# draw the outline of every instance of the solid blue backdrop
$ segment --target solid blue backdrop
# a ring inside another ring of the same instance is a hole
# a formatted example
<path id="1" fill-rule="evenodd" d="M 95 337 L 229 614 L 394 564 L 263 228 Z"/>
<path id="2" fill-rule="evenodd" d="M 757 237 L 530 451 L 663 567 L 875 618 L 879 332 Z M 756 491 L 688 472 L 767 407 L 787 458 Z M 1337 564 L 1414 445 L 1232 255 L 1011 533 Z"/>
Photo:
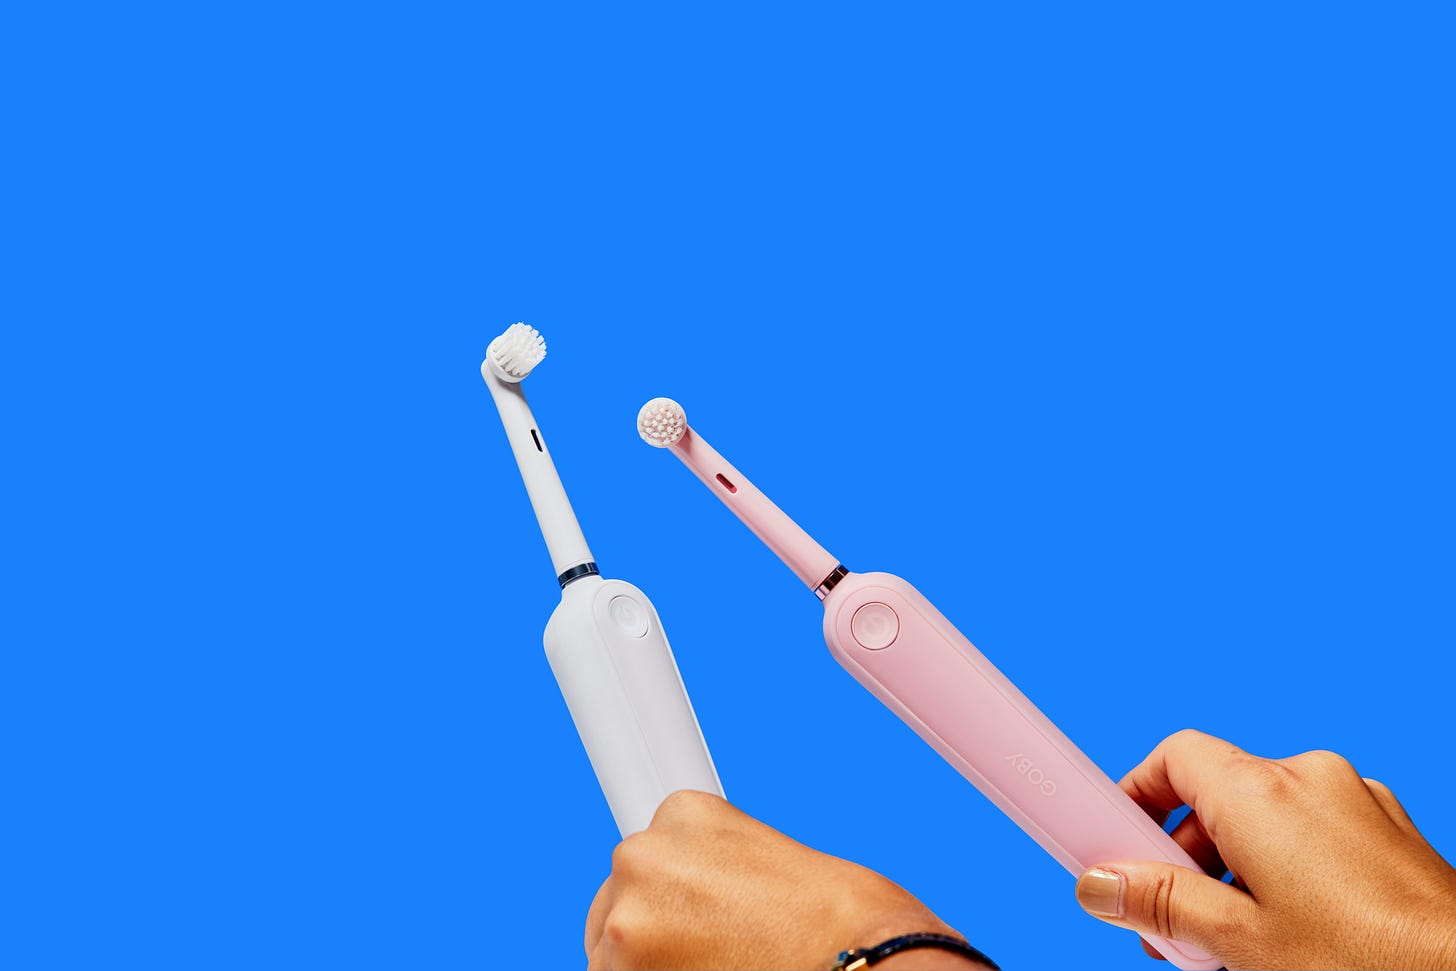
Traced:
<path id="1" fill-rule="evenodd" d="M 637 441 L 632 418 L 647 397 L 674 395 L 712 442 L 850 566 L 908 577 L 1114 777 L 1171 731 L 1195 725 L 1271 757 L 1330 747 L 1393 788 L 1440 851 L 1456 856 L 1451 783 L 1453 238 L 1450 19 L 1441 6 L 1132 6 L 244 5 L 16 8 L 5 15 L 4 315 L 9 346 L 4 717 L 5 967 L 579 967 L 585 913 L 617 837 L 540 649 L 557 586 L 478 366 L 490 338 L 518 319 L 542 329 L 551 353 L 526 387 L 604 573 L 637 582 L 658 605 L 731 799 L 791 837 L 886 872 L 1005 966 L 1148 967 L 1134 937 L 1083 915 L 1068 876 L 838 667 L 822 645 L 819 604 L 677 462 Z"/>

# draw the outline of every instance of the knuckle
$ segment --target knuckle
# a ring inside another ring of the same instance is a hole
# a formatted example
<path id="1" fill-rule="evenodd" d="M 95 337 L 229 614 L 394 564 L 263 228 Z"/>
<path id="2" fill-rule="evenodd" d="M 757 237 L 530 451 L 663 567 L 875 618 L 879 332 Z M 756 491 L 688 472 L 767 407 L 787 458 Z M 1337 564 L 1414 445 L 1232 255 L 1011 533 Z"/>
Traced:
<path id="1" fill-rule="evenodd" d="M 691 789 L 681 789 L 670 793 L 659 806 L 654 816 L 653 822 L 676 817 L 697 817 L 707 811 L 720 798 L 711 794 Z"/>
<path id="2" fill-rule="evenodd" d="M 1193 728 L 1185 728 L 1165 738 L 1159 747 L 1174 750 L 1185 759 L 1210 760 L 1218 763 L 1231 762 L 1255 758 L 1237 745 L 1227 740 Z"/>
<path id="3" fill-rule="evenodd" d="M 1362 780 L 1372 792 L 1378 796 L 1384 796 L 1394 798 L 1394 793 L 1387 785 L 1377 780 L 1369 778 L 1365 778 Z"/>
<path id="4" fill-rule="evenodd" d="M 1166 737 L 1160 745 L 1167 746 L 1185 745 L 1189 743 L 1196 743 L 1206 738 L 1205 734 L 1197 729 L 1189 728 L 1184 728 Z"/>
<path id="5" fill-rule="evenodd" d="M 1158 936 L 1173 939 L 1172 927 L 1173 922 L 1172 911 L 1176 878 L 1175 872 L 1170 869 L 1161 869 L 1143 886 L 1142 901 L 1142 909 L 1145 920 L 1150 923 Z"/>
<path id="6" fill-rule="evenodd" d="M 621 908 L 615 908 L 605 919 L 603 927 L 602 947 L 611 953 L 621 953 L 637 933 L 636 922 Z"/>
<path id="7" fill-rule="evenodd" d="M 1295 757 L 1289 761 L 1299 769 L 1301 773 L 1321 780 L 1347 776 L 1354 778 L 1356 774 L 1350 762 L 1342 756 L 1328 750 L 1314 750 Z"/>
<path id="8" fill-rule="evenodd" d="M 611 862 L 613 874 L 631 873 L 641 868 L 649 854 L 648 840 L 643 832 L 628 835 L 613 849 Z"/>
<path id="9" fill-rule="evenodd" d="M 1250 756 L 1239 760 L 1235 765 L 1238 793 L 1246 798 L 1260 801 L 1283 800 L 1289 796 L 1294 784 L 1294 774 L 1287 766 L 1277 762 Z"/>

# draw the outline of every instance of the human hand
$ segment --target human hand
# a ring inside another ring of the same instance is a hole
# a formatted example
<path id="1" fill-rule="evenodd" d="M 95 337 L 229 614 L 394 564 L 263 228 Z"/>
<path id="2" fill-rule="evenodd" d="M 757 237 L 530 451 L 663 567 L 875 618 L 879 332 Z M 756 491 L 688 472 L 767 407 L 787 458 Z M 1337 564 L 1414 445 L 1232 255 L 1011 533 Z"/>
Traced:
<path id="1" fill-rule="evenodd" d="M 1261 759 L 1216 738 L 1189 729 L 1167 738 L 1119 785 L 1161 824 L 1170 811 L 1186 804 L 1192 809 L 1171 834 L 1209 876 L 1166 864 L 1143 861 L 1111 861 L 1088 870 L 1077 882 L 1077 897 L 1085 910 L 1110 923 L 1197 946 L 1225 962 L 1227 968 L 1456 968 L 1456 871 L 1426 842 L 1387 786 L 1362 777 L 1343 757 L 1321 750 L 1279 760 Z M 1230 870 L 1236 878 L 1234 887 L 1219 879 Z"/>
<path id="2" fill-rule="evenodd" d="M 612 872 L 594 899 L 587 917 L 585 943 L 590 969 L 671 968 L 828 968 L 844 949 L 872 946 L 897 935 L 924 932 L 955 934 L 916 898 L 886 878 L 853 863 L 812 850 L 744 814 L 719 797 L 687 790 L 671 794 L 658 810 L 648 829 L 628 837 L 614 850 Z M 961 969 L 982 967 L 948 951 L 916 950 L 890 956 L 875 968 Z"/>

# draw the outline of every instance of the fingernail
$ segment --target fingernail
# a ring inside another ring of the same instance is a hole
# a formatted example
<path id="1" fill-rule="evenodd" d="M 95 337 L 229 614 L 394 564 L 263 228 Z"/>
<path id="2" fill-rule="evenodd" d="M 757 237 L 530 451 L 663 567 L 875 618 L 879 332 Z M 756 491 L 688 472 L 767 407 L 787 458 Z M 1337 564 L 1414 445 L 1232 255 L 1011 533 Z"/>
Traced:
<path id="1" fill-rule="evenodd" d="M 1102 917 L 1123 917 L 1123 902 L 1124 880 L 1120 873 L 1100 867 L 1094 867 L 1085 872 L 1077 882 L 1076 893 L 1079 904 L 1091 914 Z"/>

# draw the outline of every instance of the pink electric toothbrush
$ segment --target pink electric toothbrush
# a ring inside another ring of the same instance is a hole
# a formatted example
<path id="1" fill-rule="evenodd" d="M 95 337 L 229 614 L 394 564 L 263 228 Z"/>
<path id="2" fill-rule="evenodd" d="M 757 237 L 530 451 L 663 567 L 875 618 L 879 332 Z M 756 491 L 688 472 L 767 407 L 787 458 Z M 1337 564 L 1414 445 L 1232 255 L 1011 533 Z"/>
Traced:
<path id="1" fill-rule="evenodd" d="M 553 562 L 563 595 L 543 634 L 546 655 L 622 837 L 645 829 L 661 801 L 674 790 L 695 789 L 723 795 L 719 780 L 655 608 L 642 592 L 626 581 L 602 579 L 519 383 L 545 358 L 545 342 L 534 329 L 517 322 L 491 343 L 480 370 L 497 406 Z"/>
<path id="2" fill-rule="evenodd" d="M 1005 677 L 919 592 L 903 579 L 884 573 L 852 574 L 688 426 L 683 408 L 671 399 L 657 398 L 644 405 L 638 416 L 638 432 L 650 445 L 670 449 L 824 602 L 824 637 L 836 660 L 1075 876 L 1097 863 L 1126 859 L 1157 859 L 1201 872 L 1195 862 Z M 1222 963 L 1190 945 L 1158 938 L 1147 940 L 1177 967 L 1192 971 L 1220 968 Z"/>

